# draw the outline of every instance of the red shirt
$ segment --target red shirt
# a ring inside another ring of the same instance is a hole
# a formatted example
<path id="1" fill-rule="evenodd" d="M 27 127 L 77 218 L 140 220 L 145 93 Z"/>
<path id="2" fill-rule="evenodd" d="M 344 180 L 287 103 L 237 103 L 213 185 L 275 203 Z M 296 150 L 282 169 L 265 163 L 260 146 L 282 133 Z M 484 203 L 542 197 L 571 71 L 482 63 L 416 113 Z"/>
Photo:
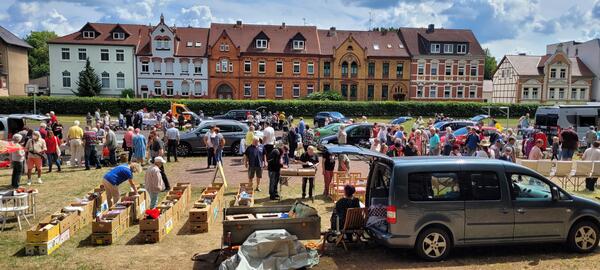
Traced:
<path id="1" fill-rule="evenodd" d="M 45 139 L 47 150 L 46 152 L 49 153 L 56 153 L 59 146 L 59 142 L 58 137 L 54 136 L 51 138 L 47 137 Z"/>
<path id="2" fill-rule="evenodd" d="M 377 138 L 378 137 L 379 129 L 378 127 L 374 127 L 373 129 L 372 127 L 373 138 Z"/>

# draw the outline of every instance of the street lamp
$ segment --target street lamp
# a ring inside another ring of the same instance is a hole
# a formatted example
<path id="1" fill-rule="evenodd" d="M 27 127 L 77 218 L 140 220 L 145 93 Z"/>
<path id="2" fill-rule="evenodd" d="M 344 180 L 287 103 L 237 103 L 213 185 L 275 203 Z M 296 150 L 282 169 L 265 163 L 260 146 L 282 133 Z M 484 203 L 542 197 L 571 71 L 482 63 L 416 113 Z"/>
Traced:
<path id="1" fill-rule="evenodd" d="M 33 103 L 34 107 L 33 110 L 33 114 L 35 115 L 37 110 L 36 105 L 36 97 L 39 92 L 39 88 L 37 84 L 26 84 L 25 87 L 27 93 L 33 95 Z"/>

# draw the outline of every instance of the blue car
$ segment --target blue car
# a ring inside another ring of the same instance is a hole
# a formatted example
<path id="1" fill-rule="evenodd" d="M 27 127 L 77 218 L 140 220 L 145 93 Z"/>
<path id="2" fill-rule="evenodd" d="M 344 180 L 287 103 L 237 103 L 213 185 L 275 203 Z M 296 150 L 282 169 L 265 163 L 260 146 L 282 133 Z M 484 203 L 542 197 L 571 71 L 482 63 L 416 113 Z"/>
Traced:
<path id="1" fill-rule="evenodd" d="M 402 116 L 397 118 L 396 118 L 389 122 L 391 123 L 389 124 L 396 125 L 402 124 L 412 119 L 412 117 L 406 116 Z"/>

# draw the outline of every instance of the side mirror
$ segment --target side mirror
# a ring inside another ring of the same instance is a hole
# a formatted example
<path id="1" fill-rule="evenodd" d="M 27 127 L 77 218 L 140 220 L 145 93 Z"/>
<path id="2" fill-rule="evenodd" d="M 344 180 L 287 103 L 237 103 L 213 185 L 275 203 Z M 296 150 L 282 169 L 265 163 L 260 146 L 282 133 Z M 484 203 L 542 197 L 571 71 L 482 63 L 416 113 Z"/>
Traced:
<path id="1" fill-rule="evenodd" d="M 558 201 L 560 196 L 559 193 L 559 191 L 557 187 L 552 187 L 551 189 L 551 193 L 552 201 Z"/>

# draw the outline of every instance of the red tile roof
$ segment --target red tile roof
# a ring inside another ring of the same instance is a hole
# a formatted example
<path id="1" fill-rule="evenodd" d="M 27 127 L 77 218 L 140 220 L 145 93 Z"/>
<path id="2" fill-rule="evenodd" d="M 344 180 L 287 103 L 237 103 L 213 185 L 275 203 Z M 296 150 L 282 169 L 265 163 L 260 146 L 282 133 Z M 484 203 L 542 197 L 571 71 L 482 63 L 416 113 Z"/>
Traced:
<path id="1" fill-rule="evenodd" d="M 485 53 L 472 31 L 465 29 L 442 29 L 436 28 L 433 32 L 428 33 L 426 28 L 400 28 L 399 32 L 403 41 L 404 41 L 410 54 L 414 56 L 418 56 L 424 54 L 428 51 L 428 48 L 423 48 L 424 45 L 420 42 L 420 38 L 433 42 L 462 42 L 469 43 L 469 50 L 467 55 L 484 56 Z"/>
<path id="2" fill-rule="evenodd" d="M 315 26 L 268 25 L 243 24 L 239 26 L 235 24 L 228 24 L 212 23 L 210 29 L 209 45 L 214 46 L 217 41 L 223 32 L 226 32 L 236 46 L 239 46 L 241 53 L 275 53 L 298 54 L 307 54 L 316 55 L 320 54 L 320 48 L 317 34 L 317 30 Z M 268 49 L 256 49 L 254 42 L 256 36 L 262 32 L 267 36 L 269 40 Z M 301 51 L 293 50 L 292 45 L 292 40 L 297 34 L 301 34 L 305 40 L 305 49 Z"/>
<path id="3" fill-rule="evenodd" d="M 179 27 L 175 30 L 176 37 L 175 56 L 201 57 L 205 55 L 206 51 L 209 33 L 209 28 L 180 27 Z M 191 42 L 192 46 L 190 47 L 187 46 L 187 42 Z M 200 47 L 196 47 L 197 43 L 200 43 Z"/>
<path id="4" fill-rule="evenodd" d="M 333 55 L 334 47 L 336 48 L 342 44 L 351 35 L 360 45 L 365 50 L 367 57 L 409 57 L 409 55 L 398 35 L 396 32 L 363 31 L 330 30 L 318 30 L 321 47 L 321 54 L 326 55 Z"/>
<path id="5" fill-rule="evenodd" d="M 63 44 L 77 44 L 100 45 L 113 45 L 134 46 L 138 46 L 141 37 L 149 34 L 150 28 L 144 25 L 126 24 L 119 24 L 129 35 L 123 40 L 117 40 L 113 39 L 111 34 L 113 29 L 117 26 L 117 24 L 99 23 L 88 23 L 82 28 L 91 27 L 99 33 L 94 39 L 84 39 L 81 30 L 49 41 L 48 43 Z"/>

